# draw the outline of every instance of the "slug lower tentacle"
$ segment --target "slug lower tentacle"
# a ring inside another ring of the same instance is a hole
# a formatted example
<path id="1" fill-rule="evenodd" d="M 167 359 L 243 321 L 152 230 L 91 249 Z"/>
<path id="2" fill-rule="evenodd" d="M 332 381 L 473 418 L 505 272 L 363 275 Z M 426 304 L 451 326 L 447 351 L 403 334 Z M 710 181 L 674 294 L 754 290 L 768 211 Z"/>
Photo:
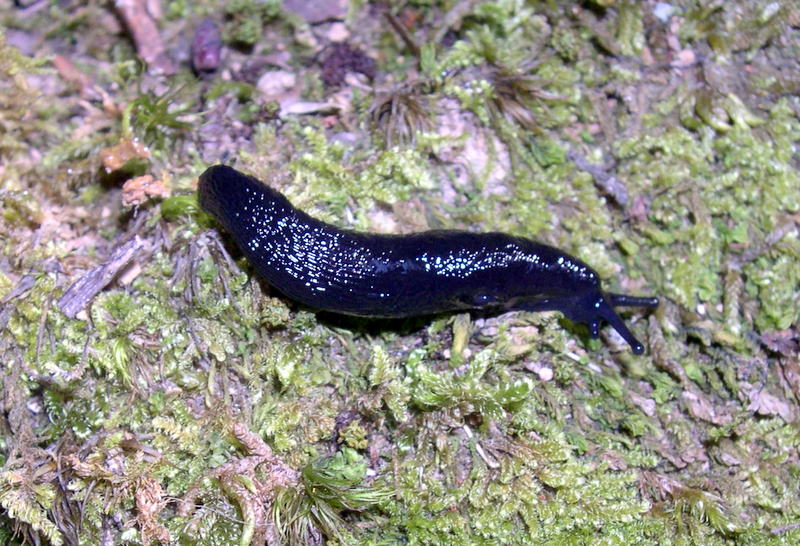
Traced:
<path id="1" fill-rule="evenodd" d="M 630 345 L 634 353 L 641 354 L 645 349 L 614 311 L 613 306 L 657 307 L 658 299 L 602 293 L 599 275 L 583 262 L 557 249 L 525 238 L 499 233 L 476 233 L 454 230 L 438 230 L 406 235 L 370 234 L 341 229 L 313 218 L 292 206 L 285 196 L 254 178 L 223 165 L 209 167 L 201 176 L 198 190 L 201 207 L 214 216 L 231 235 L 260 276 L 288 297 L 313 308 L 351 315 L 378 317 L 403 317 L 461 310 L 534 311 L 558 310 L 571 320 L 588 324 L 593 338 L 598 335 L 601 321 L 608 322 Z"/>

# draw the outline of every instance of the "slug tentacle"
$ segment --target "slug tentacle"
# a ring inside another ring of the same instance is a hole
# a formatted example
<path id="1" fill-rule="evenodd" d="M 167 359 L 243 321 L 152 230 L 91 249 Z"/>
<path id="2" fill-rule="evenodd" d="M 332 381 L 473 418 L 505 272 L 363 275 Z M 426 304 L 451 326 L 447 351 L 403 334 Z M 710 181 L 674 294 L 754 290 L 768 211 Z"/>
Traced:
<path id="1" fill-rule="evenodd" d="M 499 312 L 518 309 L 532 311 L 558 310 L 572 320 L 588 324 L 593 338 L 598 335 L 601 320 L 608 322 L 631 346 L 634 353 L 641 354 L 644 349 L 613 310 L 613 306 L 656 307 L 657 298 L 640 298 L 618 294 L 602 294 L 598 273 L 581 261 L 557 249 L 525 238 L 499 233 L 475 233 L 453 230 L 439 230 L 407 235 L 381 235 L 344 230 L 320 221 L 293 207 L 285 196 L 254 178 L 222 165 L 209 167 L 201 176 L 198 189 L 200 205 L 229 232 L 259 275 L 288 297 L 314 308 L 345 314 L 378 317 L 403 317 L 459 310 L 482 309 Z"/>
<path id="2" fill-rule="evenodd" d="M 607 303 L 605 299 L 600 304 L 598 308 L 601 318 L 607 322 L 611 327 L 615 329 L 630 346 L 633 353 L 638 355 L 644 353 L 644 346 L 638 341 L 619 316 L 613 310 L 612 305 L 615 305 L 614 299 L 610 294 L 611 304 Z M 625 303 L 616 305 L 630 306 L 632 305 L 653 307 L 657 306 L 658 302 L 657 298 L 631 298 L 631 300 L 647 300 L 646 302 L 638 303 Z"/>

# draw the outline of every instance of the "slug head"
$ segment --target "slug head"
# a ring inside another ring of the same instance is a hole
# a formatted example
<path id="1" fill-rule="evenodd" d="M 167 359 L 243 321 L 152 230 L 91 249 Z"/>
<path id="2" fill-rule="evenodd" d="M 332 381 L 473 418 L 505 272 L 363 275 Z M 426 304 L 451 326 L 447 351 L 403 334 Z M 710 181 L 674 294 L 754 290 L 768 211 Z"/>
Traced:
<path id="1" fill-rule="evenodd" d="M 642 298 L 612 293 L 606 294 L 597 291 L 573 299 L 559 309 L 571 320 L 587 324 L 592 338 L 598 338 L 601 321 L 605 321 L 620 334 L 631 347 L 632 352 L 638 355 L 644 353 L 644 346 L 635 337 L 613 308 L 619 307 L 637 306 L 655 308 L 658 304 L 658 298 Z"/>

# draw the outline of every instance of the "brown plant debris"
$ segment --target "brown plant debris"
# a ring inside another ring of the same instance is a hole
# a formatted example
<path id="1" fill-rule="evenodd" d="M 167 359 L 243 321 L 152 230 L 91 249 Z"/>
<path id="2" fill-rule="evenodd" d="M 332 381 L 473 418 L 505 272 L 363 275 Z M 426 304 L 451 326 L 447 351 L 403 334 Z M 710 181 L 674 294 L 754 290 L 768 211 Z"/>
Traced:
<path id="1" fill-rule="evenodd" d="M 158 515 L 166 506 L 165 494 L 162 487 L 154 478 L 147 476 L 141 476 L 135 483 L 135 496 L 137 515 L 135 521 L 140 526 L 142 544 L 150 544 L 151 540 L 155 540 L 162 544 L 170 544 L 171 538 L 168 529 L 162 524 L 158 522 Z"/>
<path id="2" fill-rule="evenodd" d="M 137 256 L 141 257 L 147 246 L 144 240 L 138 236 L 134 236 L 131 240 L 116 249 L 106 263 L 95 267 L 86 273 L 71 285 L 58 301 L 59 308 L 68 318 L 74 318 L 96 295 L 113 281 Z"/>
<path id="3" fill-rule="evenodd" d="M 374 126 L 382 132 L 388 146 L 391 147 L 396 144 L 413 142 L 416 132 L 432 128 L 432 125 L 429 115 L 430 107 L 419 82 L 401 85 L 388 91 L 378 93 L 370 108 L 370 113 Z"/>
<path id="4" fill-rule="evenodd" d="M 150 154 L 149 149 L 140 142 L 138 138 L 124 138 L 116 145 L 103 149 L 100 153 L 104 168 L 107 173 L 116 171 L 124 167 L 126 163 L 134 159 L 150 159 Z"/>
<path id="5" fill-rule="evenodd" d="M 175 73 L 176 69 L 173 63 L 166 55 L 166 48 L 162 40 L 154 18 L 148 10 L 148 2 L 144 0 L 115 0 L 115 7 L 134 41 L 137 52 L 150 68 L 162 73 L 169 74 Z"/>
<path id="6" fill-rule="evenodd" d="M 279 543 L 274 526 L 267 508 L 271 504 L 277 490 L 285 488 L 294 488 L 299 482 L 299 473 L 284 463 L 259 436 L 240 423 L 236 423 L 231 426 L 231 433 L 239 441 L 246 452 L 246 456 L 228 461 L 215 469 L 207 476 L 218 480 L 224 491 L 236 500 L 244 520 L 244 530 L 240 543 L 247 544 Z M 179 503 L 177 511 L 178 515 L 184 517 L 192 516 L 196 505 L 196 499 L 200 496 L 203 478 L 191 486 Z"/>
<path id="7" fill-rule="evenodd" d="M 124 184 L 122 190 L 122 204 L 126 207 L 132 207 L 141 205 L 153 198 L 165 198 L 169 196 L 169 190 L 161 179 L 156 180 L 152 175 L 147 174 L 129 179 Z"/>
<path id="8" fill-rule="evenodd" d="M 597 185 L 601 188 L 621 206 L 626 206 L 629 200 L 629 195 L 626 185 L 614 175 L 607 170 L 612 167 L 604 165 L 597 165 L 589 162 L 588 160 L 575 150 L 570 150 L 567 156 L 578 168 L 592 175 Z"/>
<path id="9" fill-rule="evenodd" d="M 355 72 L 363 74 L 370 80 L 374 79 L 376 75 L 376 65 L 375 61 L 360 50 L 345 42 L 332 44 L 326 57 L 322 64 L 322 79 L 326 87 L 336 87 L 343 84 L 347 72 Z"/>

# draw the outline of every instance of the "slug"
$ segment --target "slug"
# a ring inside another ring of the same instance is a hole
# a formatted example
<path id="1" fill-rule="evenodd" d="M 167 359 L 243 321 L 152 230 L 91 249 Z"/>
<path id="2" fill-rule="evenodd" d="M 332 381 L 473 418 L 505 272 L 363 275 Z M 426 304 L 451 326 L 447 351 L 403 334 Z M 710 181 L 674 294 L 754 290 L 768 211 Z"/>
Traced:
<path id="1" fill-rule="evenodd" d="M 561 311 L 569 320 L 588 324 L 591 337 L 597 337 L 601 321 L 607 322 L 625 339 L 635 354 L 643 354 L 644 348 L 612 308 L 623 306 L 657 307 L 659 299 L 602 292 L 599 275 L 583 262 L 555 248 L 521 237 L 495 232 L 481 233 L 453 230 L 437 230 L 405 235 L 372 234 L 341 229 L 316 219 L 295 208 L 285 196 L 256 179 L 223 164 L 209 167 L 199 178 L 199 204 L 230 233 L 258 274 L 286 296 L 310 307 L 350 315 L 393 318 L 462 310 L 511 311 Z"/>

